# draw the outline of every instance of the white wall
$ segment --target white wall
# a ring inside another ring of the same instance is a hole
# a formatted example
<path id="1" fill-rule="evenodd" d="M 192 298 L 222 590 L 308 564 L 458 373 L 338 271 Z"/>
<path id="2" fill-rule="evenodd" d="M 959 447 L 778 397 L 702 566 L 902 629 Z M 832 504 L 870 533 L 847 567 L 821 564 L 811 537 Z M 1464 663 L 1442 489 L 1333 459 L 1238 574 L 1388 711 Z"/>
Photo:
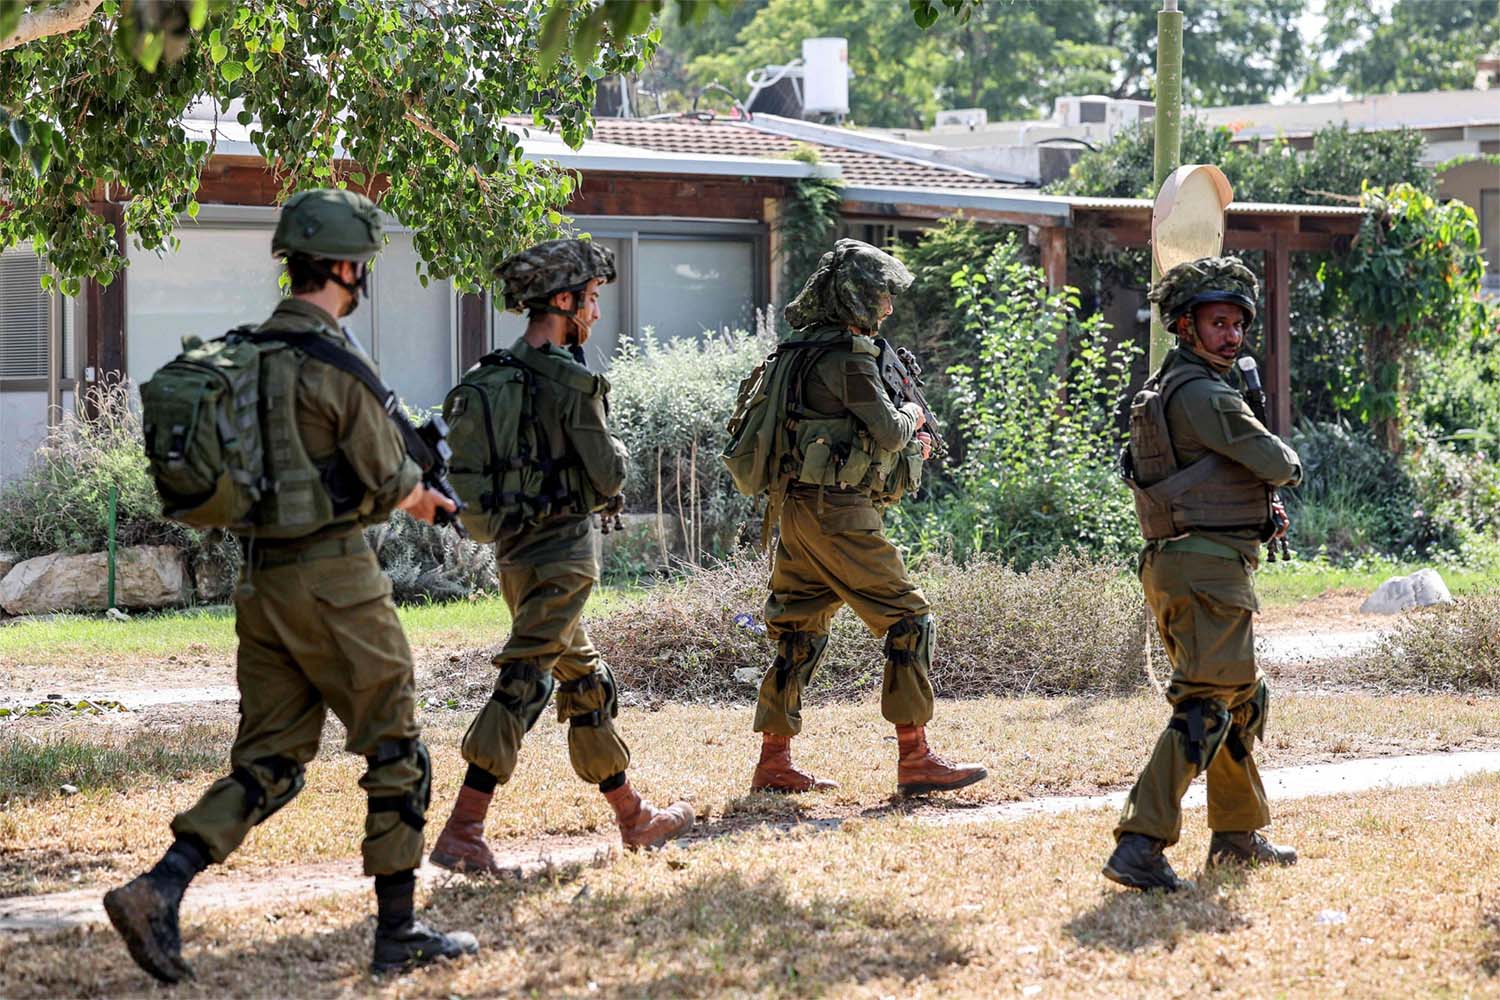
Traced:
<path id="1" fill-rule="evenodd" d="M 27 391 L 7 391 L 0 394 L 0 483 L 16 477 L 26 470 L 36 451 L 45 441 L 48 428 L 46 408 L 47 396 L 45 390 Z M 62 412 L 72 412 L 74 405 L 73 392 L 63 392 L 62 397 Z"/>

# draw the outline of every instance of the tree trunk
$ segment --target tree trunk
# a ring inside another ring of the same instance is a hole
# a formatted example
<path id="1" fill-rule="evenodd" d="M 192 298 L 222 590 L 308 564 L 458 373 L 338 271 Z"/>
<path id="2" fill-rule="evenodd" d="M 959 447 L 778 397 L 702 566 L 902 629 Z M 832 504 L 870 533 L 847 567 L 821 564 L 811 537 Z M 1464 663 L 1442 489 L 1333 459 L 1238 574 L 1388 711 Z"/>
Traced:
<path id="1" fill-rule="evenodd" d="M 104 0 L 61 0 L 53 5 L 39 7 L 24 14 L 14 30 L 0 40 L 0 51 L 6 51 L 39 39 L 75 31 L 85 26 Z M 8 3 L 19 3 L 23 0 L 3 0 Z"/>

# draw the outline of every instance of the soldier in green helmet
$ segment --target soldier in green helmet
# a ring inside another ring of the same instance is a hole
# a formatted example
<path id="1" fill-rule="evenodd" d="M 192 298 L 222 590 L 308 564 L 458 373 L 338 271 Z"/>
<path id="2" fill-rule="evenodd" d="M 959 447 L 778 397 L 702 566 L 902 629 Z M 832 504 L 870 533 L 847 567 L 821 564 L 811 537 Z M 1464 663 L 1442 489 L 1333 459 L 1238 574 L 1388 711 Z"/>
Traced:
<path id="1" fill-rule="evenodd" d="M 907 795 L 961 788 L 988 776 L 978 764 L 952 764 L 930 751 L 924 731 L 935 707 L 929 675 L 937 630 L 926 598 L 908 576 L 899 553 L 883 533 L 883 510 L 920 485 L 921 465 L 932 447 L 920 405 L 895 399 L 879 371 L 882 352 L 892 348 L 876 335 L 896 296 L 909 287 L 913 277 L 900 261 L 867 243 L 843 238 L 826 254 L 784 314 L 793 331 L 778 346 L 779 364 L 790 365 L 771 404 L 777 407 L 771 422 L 789 428 L 787 453 L 770 456 L 770 514 L 780 527 L 764 614 L 777 653 L 760 686 L 753 730 L 762 734 L 760 755 L 751 780 L 751 790 L 787 793 L 832 789 L 836 784 L 803 771 L 792 763 L 790 743 L 802 731 L 801 695 L 827 650 L 831 618 L 846 603 L 885 644 L 885 665 L 881 691 L 881 714 L 896 727 L 899 749 L 896 787 Z"/>
<path id="2" fill-rule="evenodd" d="M 222 863 L 255 827 L 291 801 L 303 787 L 305 765 L 315 757 L 329 710 L 345 725 L 347 750 L 367 758 L 361 786 L 369 796 L 362 853 L 365 873 L 374 877 L 378 909 L 371 970 L 393 971 L 478 951 L 472 934 L 442 934 L 414 918 L 414 874 L 423 854 L 423 829 L 430 791 L 430 762 L 415 719 L 413 661 L 391 598 L 391 585 L 364 539 L 362 527 L 399 509 L 428 522 L 453 503 L 425 485 L 381 399 L 352 374 L 295 349 L 262 356 L 262 432 L 274 503 L 263 504 L 253 527 L 240 537 L 244 563 L 235 599 L 240 720 L 228 774 L 171 823 L 175 841 L 153 869 L 105 895 L 105 909 L 139 966 L 163 982 L 176 982 L 193 974 L 182 956 L 177 911 L 188 883 L 211 863 Z M 292 292 L 264 323 L 235 332 L 271 347 L 279 337 L 315 336 L 363 359 L 363 352 L 338 322 L 358 306 L 370 262 L 385 243 L 379 213 L 372 201 L 350 191 L 322 189 L 296 193 L 284 206 L 271 244 L 274 256 L 284 259 Z M 292 406 L 273 405 L 268 365 L 285 371 Z"/>
<path id="3" fill-rule="evenodd" d="M 1225 380 L 1256 314 L 1257 283 L 1248 268 L 1231 256 L 1182 263 L 1167 272 L 1149 294 L 1179 342 L 1131 405 L 1131 436 L 1124 463 L 1147 544 L 1140 558 L 1139 576 L 1174 671 L 1166 693 L 1173 715 L 1128 797 L 1115 832 L 1117 846 L 1103 870 L 1107 878 L 1131 888 L 1173 891 L 1191 886 L 1176 875 L 1162 852 L 1181 837 L 1181 798 L 1196 775 L 1207 773 L 1208 823 L 1212 832 L 1207 864 L 1293 864 L 1297 852 L 1271 843 L 1260 832 L 1271 818 L 1252 750 L 1264 737 L 1270 693 L 1254 658 L 1252 617 L 1258 606 L 1252 580 L 1262 544 L 1286 532 L 1285 512 L 1272 500 L 1273 487 L 1298 484 L 1302 471 L 1297 454 L 1259 422 L 1241 394 Z"/>
<path id="4" fill-rule="evenodd" d="M 597 786 L 613 809 L 626 848 L 657 847 L 691 828 L 695 813 L 685 801 L 661 809 L 641 799 L 627 779 L 630 751 L 614 727 L 618 694 L 614 678 L 589 639 L 581 621 L 585 604 L 600 575 L 591 537 L 591 513 L 618 510 L 629 454 L 607 427 L 608 380 L 584 366 L 582 348 L 599 317 L 598 290 L 616 277 L 612 252 L 588 239 L 559 239 L 538 244 L 508 258 L 497 268 L 507 310 L 529 313 L 527 329 L 509 350 L 487 359 L 464 377 L 467 385 L 485 363 L 511 366 L 527 380 L 534 431 L 548 456 L 538 496 L 473 496 L 472 514 L 500 521 L 496 542 L 503 595 L 512 614 L 511 634 L 493 661 L 499 675 L 493 695 L 470 725 L 460 747 L 469 767 L 452 812 L 432 852 L 433 863 L 456 871 L 502 873 L 483 837 L 484 821 L 497 786 L 511 778 L 524 734 L 536 723 L 555 689 L 558 721 L 567 723 L 570 759 L 578 777 Z M 485 461 L 456 449 L 454 469 Z"/>

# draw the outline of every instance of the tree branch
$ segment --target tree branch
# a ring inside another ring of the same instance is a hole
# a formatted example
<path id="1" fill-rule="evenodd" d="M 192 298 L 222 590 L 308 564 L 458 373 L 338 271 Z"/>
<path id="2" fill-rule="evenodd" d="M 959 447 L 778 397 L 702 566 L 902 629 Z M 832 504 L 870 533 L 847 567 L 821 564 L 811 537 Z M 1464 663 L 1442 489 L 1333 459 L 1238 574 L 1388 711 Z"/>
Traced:
<path id="1" fill-rule="evenodd" d="M 415 112 L 408 109 L 403 116 L 406 121 L 437 140 L 451 152 L 457 156 L 461 156 L 461 149 L 454 140 L 439 130 Z M 486 178 L 477 168 L 470 164 L 467 168 L 478 186 L 487 196 L 492 193 L 491 188 Z"/>
<path id="2" fill-rule="evenodd" d="M 104 0 L 61 0 L 56 4 L 31 10 L 22 16 L 16 28 L 12 33 L 0 40 L 0 51 L 6 51 L 45 37 L 71 32 L 83 28 Z M 20 0 L 7 0 L 7 2 L 20 2 Z"/>

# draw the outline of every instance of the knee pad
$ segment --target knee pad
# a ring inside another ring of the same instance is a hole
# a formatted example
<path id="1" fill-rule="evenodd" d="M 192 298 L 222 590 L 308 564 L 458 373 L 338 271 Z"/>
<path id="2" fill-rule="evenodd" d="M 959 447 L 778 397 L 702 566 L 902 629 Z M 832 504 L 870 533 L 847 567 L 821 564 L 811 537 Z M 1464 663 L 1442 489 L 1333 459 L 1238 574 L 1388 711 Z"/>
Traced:
<path id="1" fill-rule="evenodd" d="M 1236 761 L 1242 761 L 1252 753 L 1255 742 L 1263 740 L 1269 711 L 1269 689 L 1264 679 L 1257 683 L 1255 692 L 1250 699 L 1235 708 L 1231 715 L 1230 729 L 1226 741 L 1227 748 Z"/>
<path id="2" fill-rule="evenodd" d="M 305 781 L 303 765 L 290 757 L 273 755 L 255 759 L 247 765 L 233 767 L 229 777 L 243 788 L 245 801 L 243 816 L 257 826 L 292 800 L 303 789 Z"/>
<path id="3" fill-rule="evenodd" d="M 595 728 L 618 716 L 618 694 L 616 682 L 609 667 L 601 661 L 595 672 L 580 678 L 557 684 L 557 700 L 558 722 L 566 722 L 572 727 L 583 726 Z"/>
<path id="4" fill-rule="evenodd" d="M 884 654 L 887 662 L 893 667 L 918 667 L 924 669 L 930 667 L 935 636 L 935 623 L 930 615 L 915 616 L 907 615 L 891 626 L 886 635 L 884 647 Z"/>
<path id="5" fill-rule="evenodd" d="M 793 631 L 782 634 L 777 641 L 777 653 L 772 666 L 775 673 L 777 691 L 784 691 L 792 677 L 796 675 L 800 686 L 805 687 L 821 661 L 830 637 L 825 633 Z"/>
<path id="6" fill-rule="evenodd" d="M 491 699 L 523 721 L 524 731 L 529 731 L 537 722 L 553 692 L 554 682 L 550 672 L 543 672 L 535 661 L 517 661 L 506 664 L 502 669 Z"/>
<path id="7" fill-rule="evenodd" d="M 1207 769 L 1229 735 L 1231 719 L 1230 714 L 1221 703 L 1215 700 L 1193 698 L 1178 703 L 1168 724 L 1168 728 L 1182 734 L 1185 740 L 1188 760 L 1202 771 Z"/>
<path id="8" fill-rule="evenodd" d="M 425 814 L 430 803 L 431 789 L 431 770 L 429 753 L 423 742 L 417 738 L 381 741 L 376 747 L 375 752 L 367 756 L 367 776 L 394 764 L 413 764 L 419 775 L 415 785 L 402 795 L 370 796 L 368 800 L 369 813 L 396 812 L 405 824 L 420 832 L 425 826 Z"/>

